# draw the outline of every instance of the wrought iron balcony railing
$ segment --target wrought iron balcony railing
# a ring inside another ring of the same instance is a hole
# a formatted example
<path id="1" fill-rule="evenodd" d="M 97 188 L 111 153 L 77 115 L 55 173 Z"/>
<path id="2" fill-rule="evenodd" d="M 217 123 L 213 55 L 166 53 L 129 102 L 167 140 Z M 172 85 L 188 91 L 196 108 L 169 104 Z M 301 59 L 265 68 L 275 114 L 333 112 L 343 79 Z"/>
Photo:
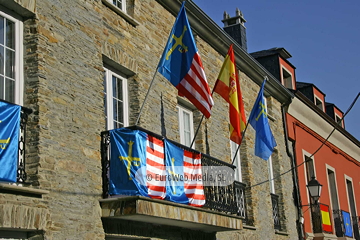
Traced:
<path id="1" fill-rule="evenodd" d="M 279 196 L 275 194 L 271 194 L 272 208 L 274 224 L 274 228 L 278 230 L 281 230 L 280 216 L 279 209 Z"/>
<path id="2" fill-rule="evenodd" d="M 232 184 L 225 186 L 221 186 L 214 184 L 210 186 L 204 186 L 205 202 L 204 208 L 221 212 L 231 214 L 235 214 L 245 219 L 246 218 L 245 189 L 245 184 L 234 182 Z M 111 160 L 109 156 L 110 148 L 110 138 L 109 131 L 105 131 L 101 133 L 101 149 L 103 186 L 103 197 L 106 198 L 110 197 L 109 192 L 109 169 Z M 201 162 L 203 169 L 206 167 L 207 171 L 221 171 L 217 173 L 213 172 L 213 174 L 223 174 L 221 168 L 215 168 L 225 166 L 235 169 L 235 166 L 217 159 L 205 154 L 201 154 Z M 159 139 L 163 139 L 163 137 L 139 127 L 127 127 L 131 129 L 138 129 L 146 133 Z M 185 150 L 190 150 L 188 147 L 172 141 L 172 143 Z"/>
<path id="3" fill-rule="evenodd" d="M 17 182 L 20 183 L 25 183 L 26 179 L 27 179 L 26 168 L 25 169 L 26 163 L 25 153 L 26 141 L 26 127 L 28 119 L 29 114 L 31 114 L 32 110 L 28 108 L 22 106 L 21 108 L 20 117 L 20 132 L 19 137 L 18 152 L 18 156 L 17 177 Z M 0 101 L 8 103 L 7 101 L 0 99 Z"/>
<path id="4" fill-rule="evenodd" d="M 337 209 L 335 210 L 333 210 L 333 215 L 335 228 L 335 232 L 337 237 L 343 237 L 344 235 L 344 224 L 342 219 L 342 214 L 341 210 Z"/>
<path id="5" fill-rule="evenodd" d="M 358 240 L 360 240 L 359 227 L 358 223 L 359 221 L 359 217 L 357 216 L 351 216 L 351 218 L 347 220 L 343 220 L 347 218 L 346 215 L 349 216 L 351 215 L 347 212 L 342 210 L 333 210 L 333 215 L 335 228 L 335 232 L 337 237 L 352 237 Z"/>
<path id="6" fill-rule="evenodd" d="M 360 240 L 360 225 L 359 227 L 360 220 L 360 216 L 352 216 L 352 225 L 353 229 L 354 237 L 356 240 Z"/>

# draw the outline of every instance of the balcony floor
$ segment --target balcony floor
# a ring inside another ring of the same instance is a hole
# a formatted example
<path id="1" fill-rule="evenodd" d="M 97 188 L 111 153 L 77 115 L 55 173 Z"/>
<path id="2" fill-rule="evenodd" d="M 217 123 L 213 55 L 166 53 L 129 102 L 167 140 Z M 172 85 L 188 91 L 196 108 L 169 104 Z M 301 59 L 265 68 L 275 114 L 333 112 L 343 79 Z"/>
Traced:
<path id="1" fill-rule="evenodd" d="M 99 200 L 102 210 L 102 218 L 112 218 L 144 222 L 169 226 L 173 226 L 207 232 L 232 231 L 242 229 L 242 219 L 234 215 L 230 215 L 214 211 L 171 202 L 163 200 L 152 199 L 139 196 L 127 196 L 125 197 L 111 198 Z"/>

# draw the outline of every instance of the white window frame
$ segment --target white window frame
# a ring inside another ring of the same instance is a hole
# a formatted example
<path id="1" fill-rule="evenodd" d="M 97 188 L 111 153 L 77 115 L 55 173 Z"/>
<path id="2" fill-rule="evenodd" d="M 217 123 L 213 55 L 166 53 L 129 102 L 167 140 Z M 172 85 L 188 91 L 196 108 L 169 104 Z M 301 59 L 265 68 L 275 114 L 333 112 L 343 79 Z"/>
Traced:
<path id="1" fill-rule="evenodd" d="M 129 119 L 128 121 L 129 116 L 128 103 L 128 95 L 127 78 L 119 73 L 115 73 L 115 72 L 106 67 L 104 67 L 105 72 L 106 90 L 105 95 L 104 97 L 106 101 L 106 114 L 107 112 L 106 121 L 107 130 L 109 130 L 114 129 L 114 125 L 113 98 L 113 86 L 112 77 L 114 76 L 122 80 L 123 108 L 123 117 L 124 115 L 123 123 L 124 127 L 128 126 L 129 124 Z"/>
<path id="2" fill-rule="evenodd" d="M 342 116 L 341 118 L 337 113 L 334 112 L 335 118 L 335 122 L 338 124 L 337 118 L 339 118 L 339 122 L 340 120 L 341 122 L 340 126 L 343 127 L 344 126 L 343 123 L 344 125 L 344 120 L 341 120 Z"/>
<path id="3" fill-rule="evenodd" d="M 23 67 L 23 22 L 21 21 L 21 17 L 15 14 L 10 15 L 5 13 L 6 10 L 4 8 L 0 7 L 0 16 L 1 16 L 15 23 L 15 68 L 14 72 L 15 76 L 14 75 L 15 83 L 15 94 L 14 103 L 19 105 L 23 105 L 24 80 L 22 79 L 24 78 Z"/>
<path id="4" fill-rule="evenodd" d="M 306 167 L 307 167 L 305 161 L 306 161 L 306 157 L 308 157 L 312 159 L 314 171 L 314 176 L 316 179 L 316 167 L 315 160 L 314 156 L 310 157 L 311 155 L 310 153 L 304 150 L 302 150 L 303 161 L 305 164 L 303 164 L 304 168 L 304 172 L 305 178 L 304 177 L 305 185 L 306 187 L 308 184 L 308 180 L 307 171 Z M 306 192 L 307 194 L 307 200 L 310 201 L 310 197 L 308 189 Z"/>
<path id="5" fill-rule="evenodd" d="M 285 71 L 290 75 L 291 81 L 291 87 L 289 88 L 294 89 L 294 81 L 293 76 L 291 72 L 286 69 L 288 68 L 286 68 L 282 65 L 281 64 L 281 69 L 282 69 L 281 73 L 281 77 L 283 86 L 284 86 L 287 88 L 289 87 L 285 86 L 285 82 L 283 71 Z"/>
<path id="6" fill-rule="evenodd" d="M 122 11 L 126 13 L 126 0 L 122 0 L 121 3 L 121 7 L 120 7 L 116 4 L 113 3 L 113 0 L 105 0 L 107 1 L 118 8 Z M 116 2 L 118 1 L 116 0 L 115 0 Z"/>
<path id="7" fill-rule="evenodd" d="M 348 202 L 348 209 L 351 216 L 351 208 L 349 196 L 347 182 L 348 181 L 350 182 L 352 186 L 353 194 L 354 199 L 353 200 L 355 204 L 354 204 L 356 216 L 358 216 L 357 213 L 358 213 L 357 209 L 356 200 L 356 196 L 354 192 L 355 192 L 353 181 L 351 177 L 345 174 L 344 173 L 345 181 L 345 186 Z"/>
<path id="8" fill-rule="evenodd" d="M 235 171 L 234 178 L 236 181 L 242 182 L 241 162 L 240 150 L 240 147 L 235 159 L 234 164 L 236 167 Z M 234 155 L 239 146 L 238 144 L 230 140 L 231 156 L 231 161 L 233 161 L 234 157 Z"/>
<path id="9" fill-rule="evenodd" d="M 328 170 L 332 171 L 334 173 L 334 177 L 336 190 L 336 196 L 338 204 L 339 209 L 341 209 L 341 202 L 339 201 L 338 188 L 337 180 L 336 176 L 336 172 L 335 168 L 327 164 L 324 165 L 326 166 L 325 168 L 326 172 L 328 192 L 330 203 L 330 204 L 331 209 L 334 209 L 331 195 L 331 191 L 330 186 L 331 184 L 329 179 Z"/>
<path id="10" fill-rule="evenodd" d="M 318 96 L 314 95 L 314 102 L 315 106 L 319 108 L 320 109 L 317 104 L 316 101 L 317 100 L 321 102 L 321 106 L 322 106 L 321 110 L 324 111 L 324 103 Z"/>
<path id="11" fill-rule="evenodd" d="M 274 178 L 273 170 L 272 157 L 271 155 L 267 161 L 268 166 L 269 178 L 270 189 L 270 193 L 275 194 L 275 182 L 273 178 Z"/>
<path id="12" fill-rule="evenodd" d="M 269 159 L 267 161 L 268 168 L 268 172 L 270 188 L 270 193 L 275 194 L 275 183 L 273 171 L 272 156 L 270 155 Z M 268 113 L 267 102 L 267 100 L 264 96 L 263 100 L 264 100 L 265 109 L 266 113 Z"/>
<path id="13" fill-rule="evenodd" d="M 187 108 L 181 105 L 177 105 L 178 113 L 179 125 L 180 143 L 184 145 L 189 147 L 190 147 L 191 143 L 194 137 L 193 117 L 193 112 Z M 184 126 L 184 121 L 183 114 L 184 112 L 188 114 L 189 114 L 189 118 L 190 122 L 189 121 L 190 129 L 190 143 L 187 146 L 185 140 L 185 136 L 184 131 L 185 131 Z M 195 142 L 192 147 L 193 148 L 195 148 Z"/>

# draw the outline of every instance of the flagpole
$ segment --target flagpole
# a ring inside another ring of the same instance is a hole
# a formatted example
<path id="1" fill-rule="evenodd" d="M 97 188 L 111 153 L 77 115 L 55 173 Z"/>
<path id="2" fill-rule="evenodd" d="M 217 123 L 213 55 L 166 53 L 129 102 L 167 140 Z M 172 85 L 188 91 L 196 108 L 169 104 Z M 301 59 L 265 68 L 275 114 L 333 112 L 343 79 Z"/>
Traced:
<path id="1" fill-rule="evenodd" d="M 249 121 L 247 121 L 247 123 L 243 132 L 242 133 L 242 137 L 240 143 L 239 142 L 238 147 L 234 155 L 233 162 L 232 160 L 232 165 L 233 165 L 238 152 L 240 148 L 240 146 L 245 136 L 246 131 L 249 123 Z"/>
<path id="2" fill-rule="evenodd" d="M 196 136 L 198 132 L 202 122 L 204 118 L 204 114 L 203 114 L 199 124 L 193 138 L 192 142 L 190 146 L 191 149 L 195 141 Z M 211 95 L 213 95 L 215 87 L 216 87 L 216 83 L 212 91 Z"/>
<path id="3" fill-rule="evenodd" d="M 233 162 L 232 160 L 232 165 L 234 164 L 237 154 L 240 148 L 240 146 L 245 136 L 246 131 L 249 124 L 249 118 L 247 122 L 247 123 L 243 132 L 241 140 L 239 145 L 234 155 Z M 264 78 L 264 82 L 266 80 L 268 80 L 268 78 L 266 75 Z"/>
<path id="4" fill-rule="evenodd" d="M 142 112 L 144 106 L 149 94 L 151 88 L 155 79 L 156 75 L 158 71 L 158 67 L 157 67 L 152 79 L 152 80 L 149 87 L 146 95 L 142 105 L 140 109 L 140 111 L 138 117 L 136 121 L 135 126 L 137 126 Z"/>

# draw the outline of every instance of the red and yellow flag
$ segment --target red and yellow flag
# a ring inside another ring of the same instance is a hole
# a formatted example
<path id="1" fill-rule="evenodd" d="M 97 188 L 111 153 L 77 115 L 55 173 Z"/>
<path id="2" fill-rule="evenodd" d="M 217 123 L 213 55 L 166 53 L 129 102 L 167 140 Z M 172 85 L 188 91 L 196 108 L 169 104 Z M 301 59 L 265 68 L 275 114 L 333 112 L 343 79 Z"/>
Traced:
<path id="1" fill-rule="evenodd" d="M 246 123 L 245 113 L 239 81 L 238 74 L 236 67 L 234 54 L 233 49 L 233 45 L 231 45 L 226 56 L 225 60 L 223 64 L 214 88 L 214 92 L 215 92 L 222 96 L 229 104 L 230 131 L 230 139 L 236 143 L 240 145 L 242 138 L 242 131 L 245 129 Z"/>

